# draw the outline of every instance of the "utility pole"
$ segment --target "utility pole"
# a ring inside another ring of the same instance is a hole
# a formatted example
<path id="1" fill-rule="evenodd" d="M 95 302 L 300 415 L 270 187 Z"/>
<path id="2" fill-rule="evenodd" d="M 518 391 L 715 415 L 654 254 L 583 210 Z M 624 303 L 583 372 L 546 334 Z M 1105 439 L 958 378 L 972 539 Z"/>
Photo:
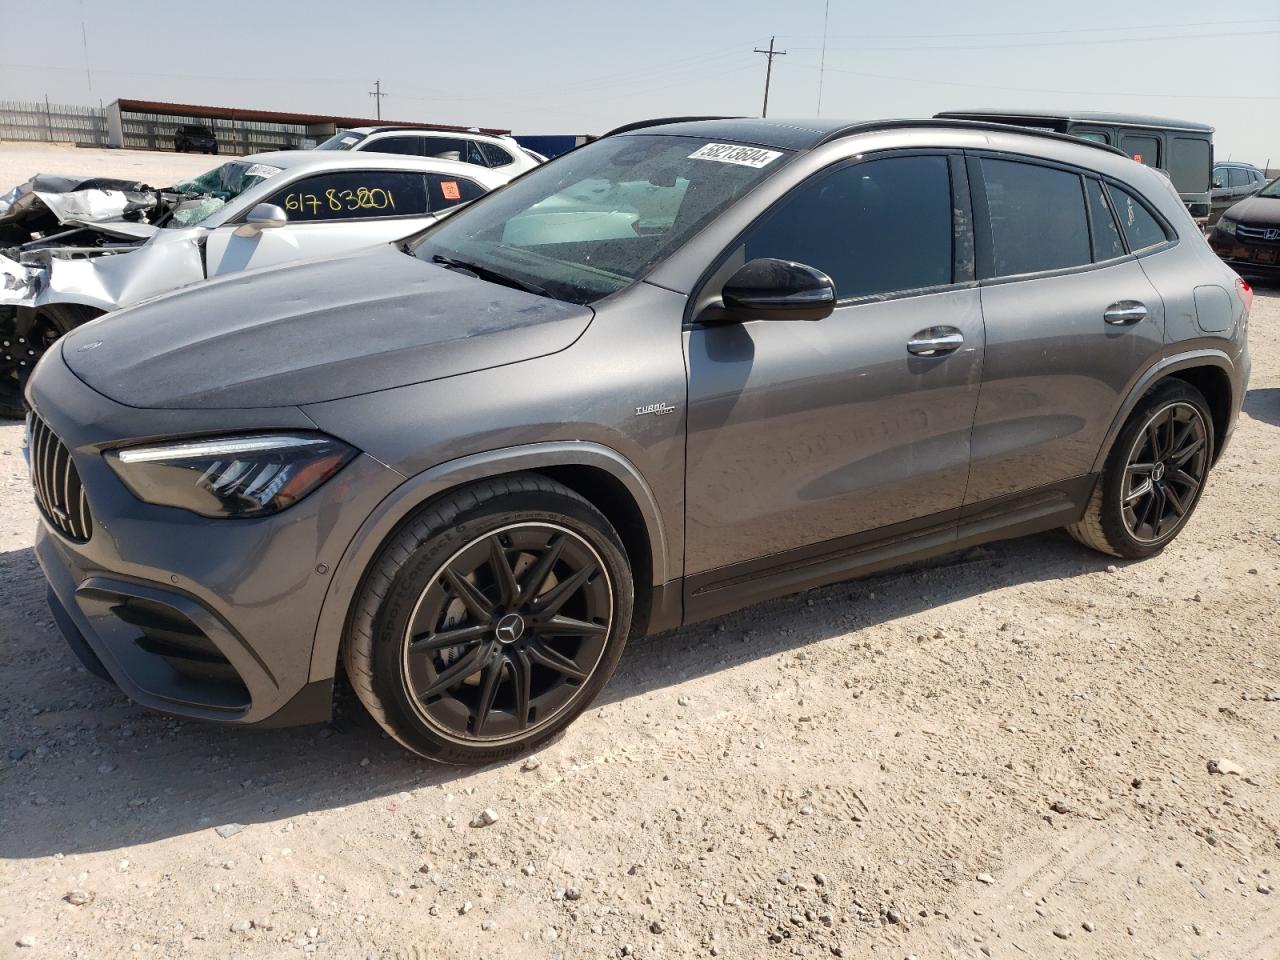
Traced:
<path id="1" fill-rule="evenodd" d="M 767 55 L 767 66 L 762 117 L 767 117 L 768 100 L 771 77 L 771 72 L 773 60 L 775 56 L 786 55 L 786 51 L 775 50 L 775 43 L 776 37 L 771 37 L 770 43 L 768 49 L 755 48 L 754 52 Z"/>
<path id="2" fill-rule="evenodd" d="M 387 95 L 381 91 L 380 80 L 375 80 L 375 90 L 368 92 L 370 96 L 375 98 L 376 108 L 376 119 L 381 120 L 381 99 Z"/>

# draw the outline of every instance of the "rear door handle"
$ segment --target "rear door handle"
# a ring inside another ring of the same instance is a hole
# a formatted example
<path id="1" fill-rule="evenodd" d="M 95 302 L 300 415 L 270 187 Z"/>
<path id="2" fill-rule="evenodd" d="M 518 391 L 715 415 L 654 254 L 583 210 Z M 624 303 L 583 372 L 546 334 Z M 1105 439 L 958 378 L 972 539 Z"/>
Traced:
<path id="1" fill-rule="evenodd" d="M 1114 325 L 1132 325 L 1144 320 L 1148 315 L 1147 307 L 1142 302 L 1131 300 L 1123 300 L 1114 303 L 1105 310 L 1103 316 L 1106 323 Z"/>
<path id="2" fill-rule="evenodd" d="M 908 352 L 916 356 L 929 357 L 942 356 L 953 352 L 964 344 L 963 334 L 957 329 L 949 326 L 939 326 L 925 329 L 916 333 L 907 343 Z"/>

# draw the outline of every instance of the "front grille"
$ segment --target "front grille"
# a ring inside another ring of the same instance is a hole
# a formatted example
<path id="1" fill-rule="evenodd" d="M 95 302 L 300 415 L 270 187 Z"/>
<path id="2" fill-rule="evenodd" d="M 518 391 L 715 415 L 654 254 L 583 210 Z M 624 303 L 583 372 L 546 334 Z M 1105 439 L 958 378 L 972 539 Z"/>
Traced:
<path id="1" fill-rule="evenodd" d="M 1236 237 L 1241 240 L 1272 242 L 1280 243 L 1280 226 L 1262 227 L 1253 227 L 1242 224 L 1237 226 Z"/>
<path id="2" fill-rule="evenodd" d="M 48 425 L 32 411 L 27 420 L 29 463 L 37 504 L 50 523 L 71 540 L 82 543 L 87 542 L 92 534 L 93 524 L 85 493 L 76 466 L 66 447 Z"/>

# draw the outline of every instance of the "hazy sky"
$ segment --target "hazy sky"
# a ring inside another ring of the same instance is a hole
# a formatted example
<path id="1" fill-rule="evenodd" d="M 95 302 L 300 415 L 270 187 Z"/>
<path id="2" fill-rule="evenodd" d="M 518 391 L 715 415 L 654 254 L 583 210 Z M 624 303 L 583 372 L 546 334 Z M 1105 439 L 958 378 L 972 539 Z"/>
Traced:
<path id="1" fill-rule="evenodd" d="M 0 50 L 0 99 L 40 99 L 82 104 L 128 97 L 373 117 L 372 80 L 382 79 L 386 118 L 513 128 L 518 133 L 596 133 L 632 119 L 681 114 L 759 114 L 766 58 L 751 51 L 775 34 L 787 55 L 775 60 L 770 116 L 813 116 L 817 111 L 825 0 L 646 0 L 642 3 L 572 0 L 497 2 L 282 0 L 261 3 L 154 0 L 0 0 L 6 42 Z M 830 0 L 821 115 L 854 119 L 931 115 L 939 110 L 980 106 L 1131 111 L 1203 121 L 1217 126 L 1216 155 L 1280 165 L 1280 0 L 1228 4 L 1170 0 L 1052 3 L 1001 0 L 877 3 Z"/>

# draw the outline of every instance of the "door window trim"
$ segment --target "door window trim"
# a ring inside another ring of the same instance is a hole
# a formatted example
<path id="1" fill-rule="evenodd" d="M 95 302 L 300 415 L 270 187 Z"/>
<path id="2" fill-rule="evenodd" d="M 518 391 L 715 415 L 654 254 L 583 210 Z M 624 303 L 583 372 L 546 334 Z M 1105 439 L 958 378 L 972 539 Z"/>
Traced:
<path id="1" fill-rule="evenodd" d="M 951 199 L 952 241 L 952 282 L 858 297 L 838 298 L 834 309 L 911 298 L 976 287 L 975 271 L 974 214 L 962 151 L 956 148 L 913 147 L 870 151 L 838 159 L 813 172 L 791 187 L 754 218 L 727 244 L 702 273 L 689 298 L 684 325 L 685 329 L 700 326 L 696 318 L 705 309 L 718 275 L 748 233 L 773 215 L 799 191 L 811 185 L 818 179 L 849 167 L 879 160 L 914 156 L 937 157 L 947 160 Z M 957 217 L 957 211 L 966 216 Z"/>
<path id="2" fill-rule="evenodd" d="M 968 149 L 963 151 L 972 201 L 978 285 L 985 286 L 1083 273 L 1110 267 L 1131 259 L 1137 259 L 1166 250 L 1178 244 L 1179 236 L 1166 219 L 1150 206 L 1138 190 L 1120 180 L 1087 168 L 1049 159 L 1006 151 Z M 1020 274 L 995 275 L 993 263 L 994 243 L 991 231 L 985 184 L 980 161 L 984 158 L 1024 163 L 1053 169 L 1079 176 L 1089 227 L 1090 256 L 1093 256 L 1093 224 L 1087 196 L 1084 192 L 1084 180 L 1089 178 L 1099 181 L 1104 187 L 1103 194 L 1120 230 L 1122 242 L 1127 252 L 1124 256 L 1079 265 Z M 1134 250 L 1106 188 L 1112 184 L 1132 197 L 1153 217 L 1166 236 L 1165 242 Z"/>

